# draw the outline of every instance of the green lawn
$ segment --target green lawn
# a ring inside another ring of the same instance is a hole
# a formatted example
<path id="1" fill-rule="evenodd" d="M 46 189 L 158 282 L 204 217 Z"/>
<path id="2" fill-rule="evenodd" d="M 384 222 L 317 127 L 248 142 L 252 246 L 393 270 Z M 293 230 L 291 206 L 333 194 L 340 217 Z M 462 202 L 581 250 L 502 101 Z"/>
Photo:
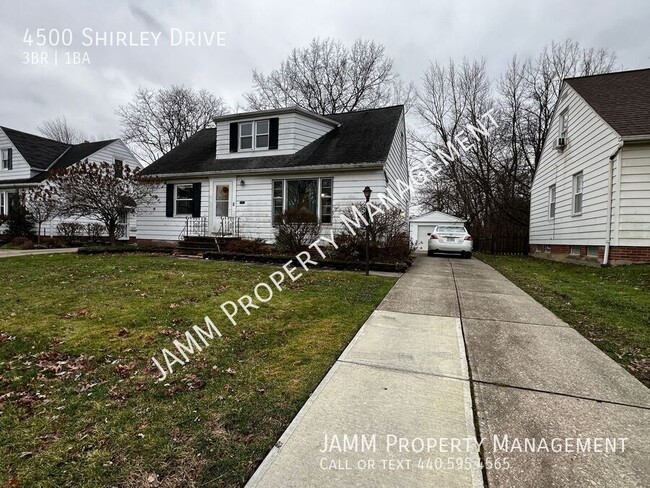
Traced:
<path id="1" fill-rule="evenodd" d="M 635 265 L 604 268 L 593 268 L 526 257 L 506 256 L 493 256 L 481 254 L 476 256 L 496 269 L 577 330 L 643 382 L 650 387 L 650 265 Z"/>
<path id="2" fill-rule="evenodd" d="M 228 322 L 218 305 L 248 293 L 278 267 L 136 255 L 60 255 L 0 259 L 0 486 L 62 487 L 67 486 L 242 486 L 261 461 L 354 334 L 394 283 L 396 279 L 341 272 L 310 271 L 235 326 Z M 224 334 L 163 382 L 156 382 L 159 373 L 150 360 L 194 325 L 202 325 L 207 314 Z"/>

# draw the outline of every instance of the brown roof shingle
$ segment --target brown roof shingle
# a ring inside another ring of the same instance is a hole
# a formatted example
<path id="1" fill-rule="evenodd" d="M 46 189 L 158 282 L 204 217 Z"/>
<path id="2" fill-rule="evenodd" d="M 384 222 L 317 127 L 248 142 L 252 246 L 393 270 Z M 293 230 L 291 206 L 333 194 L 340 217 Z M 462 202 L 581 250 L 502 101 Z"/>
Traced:
<path id="1" fill-rule="evenodd" d="M 641 136 L 650 135 L 650 69 L 636 70 L 565 79 L 566 83 L 572 87 L 620 136 Z"/>

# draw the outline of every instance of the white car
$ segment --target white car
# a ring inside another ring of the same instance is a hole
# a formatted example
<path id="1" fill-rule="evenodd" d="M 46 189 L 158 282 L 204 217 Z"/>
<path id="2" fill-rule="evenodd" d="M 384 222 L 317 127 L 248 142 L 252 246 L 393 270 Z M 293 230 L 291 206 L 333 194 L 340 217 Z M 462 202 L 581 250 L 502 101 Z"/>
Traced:
<path id="1" fill-rule="evenodd" d="M 432 256 L 436 253 L 455 254 L 459 254 L 463 257 L 467 258 L 471 258 L 473 247 L 472 237 L 467 231 L 464 226 L 452 225 L 440 225 L 435 227 L 433 232 L 429 234 L 428 249 L 428 255 Z"/>

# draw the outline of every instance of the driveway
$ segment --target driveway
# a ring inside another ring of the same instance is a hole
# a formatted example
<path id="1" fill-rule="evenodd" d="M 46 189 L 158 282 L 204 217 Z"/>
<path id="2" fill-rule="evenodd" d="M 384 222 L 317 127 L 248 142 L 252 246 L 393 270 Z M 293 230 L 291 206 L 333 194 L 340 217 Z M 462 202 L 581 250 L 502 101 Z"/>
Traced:
<path id="1" fill-rule="evenodd" d="M 485 486 L 577 486 L 650 486 L 650 390 L 557 317 L 486 264 L 480 261 L 420 256 L 409 271 L 403 275 L 357 334 L 249 482 L 249 486 Z"/>

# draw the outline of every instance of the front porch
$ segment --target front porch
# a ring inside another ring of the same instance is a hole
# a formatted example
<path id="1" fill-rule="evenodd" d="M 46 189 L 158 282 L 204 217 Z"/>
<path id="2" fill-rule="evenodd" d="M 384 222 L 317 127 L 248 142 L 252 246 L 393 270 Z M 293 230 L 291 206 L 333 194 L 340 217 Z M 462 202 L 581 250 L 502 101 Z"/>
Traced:
<path id="1" fill-rule="evenodd" d="M 234 217 L 221 216 L 216 218 L 215 225 L 211 227 L 208 217 L 186 217 L 186 222 L 178 238 L 180 248 L 199 250 L 208 250 L 219 249 L 219 240 L 240 238 L 240 218 Z"/>

